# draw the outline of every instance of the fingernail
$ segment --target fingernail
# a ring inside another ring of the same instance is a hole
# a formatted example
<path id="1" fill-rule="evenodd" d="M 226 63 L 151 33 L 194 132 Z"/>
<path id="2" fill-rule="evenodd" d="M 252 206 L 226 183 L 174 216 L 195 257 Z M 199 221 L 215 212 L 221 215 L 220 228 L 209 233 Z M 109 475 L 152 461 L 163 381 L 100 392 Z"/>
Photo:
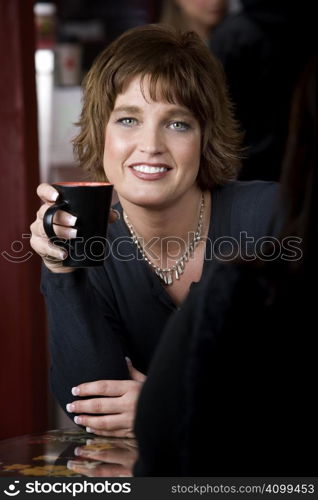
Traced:
<path id="1" fill-rule="evenodd" d="M 93 430 L 89 427 L 86 427 L 86 432 L 91 433 L 92 431 Z"/>
<path id="2" fill-rule="evenodd" d="M 67 468 L 69 469 L 73 469 L 74 465 L 73 466 L 73 461 L 69 460 L 67 462 Z"/>
<path id="3" fill-rule="evenodd" d="M 76 456 L 80 456 L 82 455 L 82 451 L 80 447 L 76 447 L 74 450 L 75 457 Z"/>
<path id="4" fill-rule="evenodd" d="M 61 260 L 65 260 L 68 254 L 66 252 L 62 251 L 60 251 L 59 254 L 58 258 Z"/>
<path id="5" fill-rule="evenodd" d="M 131 362 L 130 358 L 126 356 L 125 358 L 126 362 L 131 364 Z"/>
<path id="6" fill-rule="evenodd" d="M 74 226 L 77 220 L 77 217 L 71 215 L 67 215 L 67 220 L 68 224 L 72 225 L 73 226 Z"/>
<path id="7" fill-rule="evenodd" d="M 66 410 L 69 412 L 74 412 L 75 408 L 75 405 L 73 404 L 67 404 L 66 406 Z"/>
<path id="8" fill-rule="evenodd" d="M 71 391 L 73 395 L 77 396 L 78 394 L 79 396 L 80 391 L 78 387 L 73 387 Z"/>
<path id="9" fill-rule="evenodd" d="M 77 424 L 81 424 L 82 420 L 83 419 L 79 416 L 75 416 L 74 418 L 74 422 Z"/>
<path id="10" fill-rule="evenodd" d="M 69 238 L 72 239 L 76 238 L 77 232 L 77 230 L 75 229 L 69 229 Z"/>
<path id="11" fill-rule="evenodd" d="M 60 194 L 56 191 L 52 192 L 49 196 L 49 199 L 52 201 L 56 201 L 59 195 Z"/>

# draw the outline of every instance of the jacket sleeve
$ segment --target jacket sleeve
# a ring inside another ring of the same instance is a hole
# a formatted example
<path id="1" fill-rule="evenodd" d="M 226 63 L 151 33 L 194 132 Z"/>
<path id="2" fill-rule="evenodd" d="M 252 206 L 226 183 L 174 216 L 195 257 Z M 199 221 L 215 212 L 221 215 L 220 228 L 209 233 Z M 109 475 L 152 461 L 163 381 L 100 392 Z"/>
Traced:
<path id="1" fill-rule="evenodd" d="M 71 402 L 75 399 L 71 392 L 71 388 L 81 383 L 105 379 L 130 379 L 124 356 L 124 350 L 119 337 L 123 334 L 120 320 L 116 317 L 114 304 L 111 303 L 111 288 L 108 297 L 100 297 L 92 279 L 92 274 L 86 269 L 79 269 L 71 273 L 64 274 L 52 273 L 43 265 L 41 288 L 46 300 L 48 320 L 51 372 L 51 387 L 54 395 L 63 409 L 67 403 Z"/>

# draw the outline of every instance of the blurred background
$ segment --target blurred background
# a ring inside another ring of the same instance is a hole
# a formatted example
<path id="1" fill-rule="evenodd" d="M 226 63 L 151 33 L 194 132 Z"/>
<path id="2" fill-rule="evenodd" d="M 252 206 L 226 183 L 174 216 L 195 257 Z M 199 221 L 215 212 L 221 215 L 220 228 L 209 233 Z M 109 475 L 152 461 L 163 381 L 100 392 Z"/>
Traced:
<path id="1" fill-rule="evenodd" d="M 75 123 L 79 116 L 81 105 L 81 81 L 99 52 L 125 30 L 140 25 L 156 22 L 165 22 L 186 29 L 194 29 L 211 48 L 222 59 L 222 52 L 217 49 L 217 27 L 239 15 L 243 7 L 239 0 L 66 0 L 51 2 L 27 0 L 0 0 L 0 134 L 1 202 L 0 261 L 2 282 L 0 319 L 1 337 L 1 367 L 0 382 L 1 416 L 0 439 L 53 428 L 69 427 L 73 424 L 54 403 L 49 391 L 49 356 L 47 350 L 47 332 L 45 306 L 39 290 L 40 276 L 40 258 L 32 253 L 29 245 L 30 225 L 39 206 L 35 188 L 41 182 L 85 179 L 85 174 L 74 164 L 71 141 L 76 133 Z M 297 29 L 289 29 L 303 55 L 305 50 L 300 42 L 307 27 L 299 17 Z M 285 36 L 285 20 L 274 33 L 277 40 Z M 243 38 L 235 30 L 234 45 Z M 305 1 L 300 12 L 308 8 Z M 254 4 L 265 4 L 260 0 L 255 0 Z"/>

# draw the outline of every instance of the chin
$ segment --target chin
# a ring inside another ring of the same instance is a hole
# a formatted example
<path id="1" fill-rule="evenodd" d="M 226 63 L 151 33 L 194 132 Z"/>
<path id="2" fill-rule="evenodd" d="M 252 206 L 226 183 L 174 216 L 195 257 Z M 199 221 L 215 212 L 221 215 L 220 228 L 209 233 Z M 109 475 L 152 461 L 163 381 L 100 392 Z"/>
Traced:
<path id="1" fill-rule="evenodd" d="M 169 202 L 166 196 L 161 195 L 157 193 L 156 194 L 146 193 L 122 193 L 118 192 L 119 199 L 141 207 L 148 208 L 158 208 L 163 207 Z"/>

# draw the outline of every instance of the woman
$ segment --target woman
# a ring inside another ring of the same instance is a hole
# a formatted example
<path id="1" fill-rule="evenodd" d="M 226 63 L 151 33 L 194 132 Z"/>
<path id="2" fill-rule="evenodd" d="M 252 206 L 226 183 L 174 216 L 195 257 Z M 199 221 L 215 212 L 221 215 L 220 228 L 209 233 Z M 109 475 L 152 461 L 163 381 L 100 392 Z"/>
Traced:
<path id="1" fill-rule="evenodd" d="M 162 8 L 161 22 L 183 31 L 193 30 L 198 34 L 205 43 L 208 43 L 211 37 L 211 32 L 222 20 L 226 14 L 228 9 L 228 0 L 164 0 Z"/>
<path id="2" fill-rule="evenodd" d="M 135 407 L 139 392 L 166 321 L 187 296 L 191 284 L 198 281 L 207 270 L 216 253 L 226 255 L 236 241 L 235 252 L 239 251 L 242 233 L 255 240 L 266 235 L 276 199 L 276 185 L 272 183 L 234 183 L 239 164 L 238 154 L 240 139 L 231 111 L 220 66 L 197 35 L 193 33 L 178 34 L 172 29 L 154 25 L 135 28 L 125 33 L 100 55 L 85 79 L 83 109 L 80 121 L 80 132 L 74 143 L 76 153 L 82 166 L 98 179 L 113 182 L 120 200 L 116 208 L 120 218 L 109 227 L 108 238 L 112 251 L 103 268 L 73 270 L 61 267 L 62 251 L 50 244 L 43 230 L 43 214 L 58 195 L 50 185 L 40 185 L 37 192 L 44 203 L 31 227 L 32 233 L 31 245 L 44 261 L 42 287 L 47 303 L 49 321 L 53 392 L 63 407 L 74 416 L 74 421 L 96 434 L 111 436 L 132 436 Z M 63 211 L 56 214 L 55 233 L 62 238 L 74 237 L 74 220 Z M 125 356 L 129 356 L 128 368 Z"/>
<path id="3" fill-rule="evenodd" d="M 318 56 L 308 63 L 294 95 L 288 144 L 283 167 L 282 190 L 286 215 L 284 228 L 281 237 L 267 253 L 267 261 L 258 260 L 252 263 L 238 262 L 234 265 L 218 264 L 210 268 L 205 280 L 189 296 L 181 311 L 173 317 L 167 326 L 139 400 L 136 422 L 136 433 L 139 443 L 139 460 L 135 468 L 136 475 L 151 476 L 314 477 L 316 466 L 313 456 L 317 448 L 316 371 L 317 340 L 314 326 L 316 319 L 316 299 L 312 291 L 316 283 L 317 266 L 315 236 L 317 206 Z"/>

